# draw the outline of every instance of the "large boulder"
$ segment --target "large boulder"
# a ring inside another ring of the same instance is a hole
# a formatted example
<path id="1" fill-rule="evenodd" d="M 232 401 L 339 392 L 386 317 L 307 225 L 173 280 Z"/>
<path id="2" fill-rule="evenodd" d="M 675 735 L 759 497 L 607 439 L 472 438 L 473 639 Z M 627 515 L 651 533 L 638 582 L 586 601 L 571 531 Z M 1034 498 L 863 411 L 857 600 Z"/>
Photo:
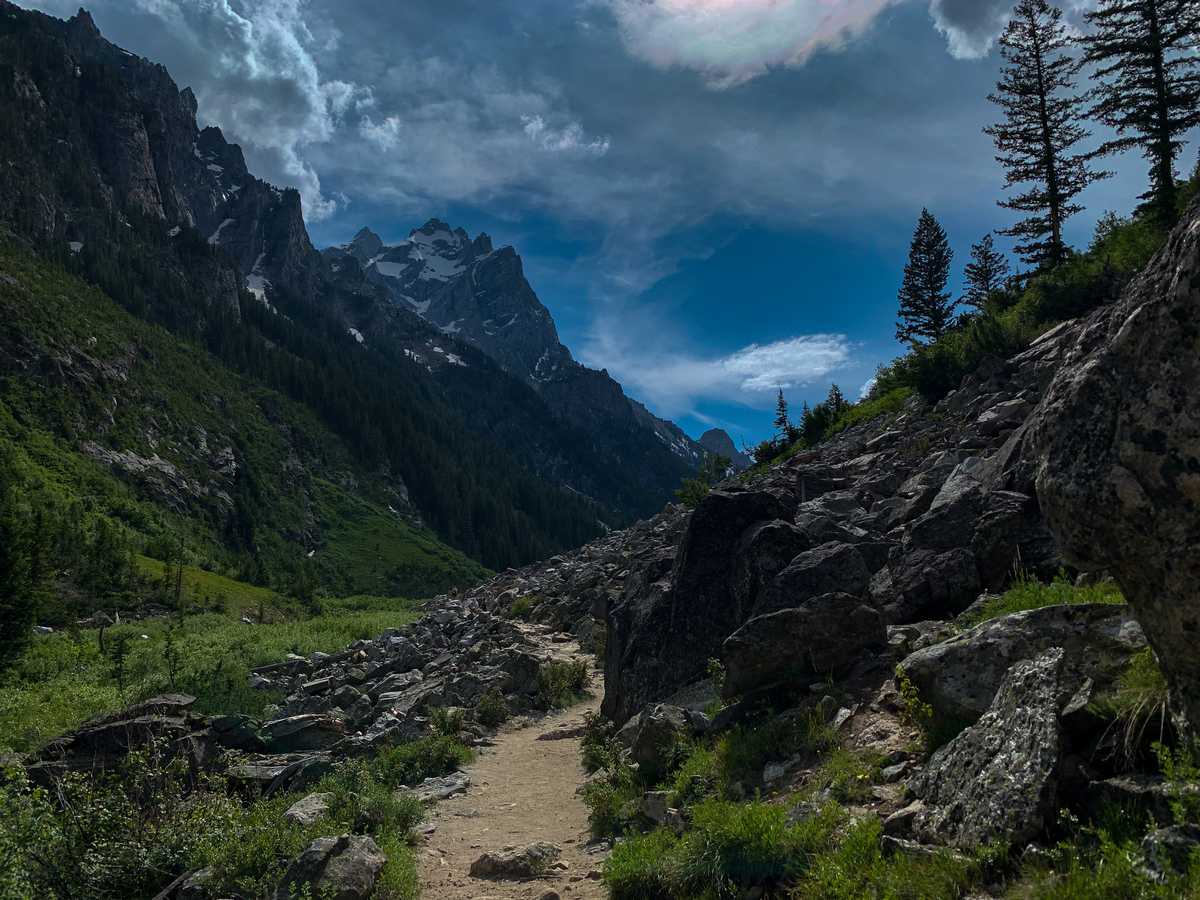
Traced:
<path id="1" fill-rule="evenodd" d="M 1200 390 L 1200 208 L 1194 203 L 1161 251 L 1116 303 L 1097 311 L 1087 321 L 1032 420 L 1033 443 L 1040 453 L 1037 480 L 1038 499 L 1066 558 L 1084 571 L 1110 570 L 1136 612 L 1159 659 L 1170 686 L 1173 709 L 1183 727 L 1200 731 L 1200 659 L 1195 642 L 1200 630 L 1200 552 Z"/>
<path id="2" fill-rule="evenodd" d="M 796 607 L 812 598 L 837 592 L 856 595 L 865 593 L 870 580 L 870 573 L 861 552 L 853 545 L 835 542 L 829 542 L 799 555 L 771 581 L 753 612 L 759 614 Z"/>
<path id="3" fill-rule="evenodd" d="M 727 670 L 723 689 L 725 696 L 730 697 L 789 679 L 842 673 L 872 649 L 883 647 L 888 640 L 885 625 L 878 611 L 846 593 L 828 593 L 807 601 L 798 608 L 781 610 L 752 618 L 723 643 L 722 656 Z"/>
<path id="4" fill-rule="evenodd" d="M 1059 713 L 1063 698 L 1061 678 L 1063 651 L 1056 647 L 1035 659 L 1017 663 L 1009 670 L 989 711 L 975 724 L 934 753 L 924 770 L 909 783 L 910 790 L 926 804 L 913 820 L 913 832 L 922 839 L 968 849 L 995 842 L 1019 845 L 1040 835 L 1056 811 L 1057 777 L 1063 739 Z"/>
<path id="5" fill-rule="evenodd" d="M 279 753 L 326 750 L 344 738 L 345 724 L 340 718 L 317 713 L 285 717 L 264 723 L 261 733 L 271 752 Z"/>
<path id="6" fill-rule="evenodd" d="M 1064 649 L 1061 677 L 1066 690 L 1074 694 L 1090 678 L 1092 692 L 1102 692 L 1126 669 L 1133 654 L 1146 646 L 1142 631 L 1129 608 L 1123 605 L 1082 604 L 1053 606 L 1016 613 L 982 623 L 950 639 L 916 651 L 903 660 L 900 667 L 941 720 L 974 722 L 989 709 L 1005 676 L 1014 663 L 1033 658 L 1054 646 Z"/>
<path id="7" fill-rule="evenodd" d="M 794 506 L 787 498 L 767 491 L 734 489 L 711 491 L 692 513 L 672 564 L 666 555 L 648 560 L 639 574 L 630 578 L 621 600 L 607 611 L 608 644 L 605 662 L 605 695 L 601 712 L 608 718 L 622 725 L 646 704 L 658 700 L 704 677 L 708 659 L 718 657 L 722 642 L 748 618 L 751 610 L 732 588 L 738 576 L 738 550 L 749 528 L 759 523 L 791 518 Z"/>
<path id="8" fill-rule="evenodd" d="M 312 842 L 297 859 L 290 864 L 275 894 L 275 900 L 298 900 L 310 897 L 325 900 L 367 900 L 372 894 L 380 871 L 388 859 L 369 836 L 343 835 L 337 837 L 323 837 Z"/>

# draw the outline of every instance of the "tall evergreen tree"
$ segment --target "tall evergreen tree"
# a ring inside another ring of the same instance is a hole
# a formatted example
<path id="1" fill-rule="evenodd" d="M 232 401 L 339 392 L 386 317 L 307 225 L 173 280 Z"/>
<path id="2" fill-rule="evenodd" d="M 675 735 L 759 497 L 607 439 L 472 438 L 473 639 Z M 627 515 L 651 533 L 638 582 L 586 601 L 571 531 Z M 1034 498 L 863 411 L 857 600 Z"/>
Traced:
<path id="1" fill-rule="evenodd" d="M 849 405 L 849 404 L 839 386 L 836 383 L 832 383 L 825 404 L 829 409 L 832 416 L 835 420 Z"/>
<path id="2" fill-rule="evenodd" d="M 784 438 L 789 438 L 792 432 L 792 426 L 789 417 L 788 405 L 781 388 L 779 388 L 777 398 L 776 414 L 773 424 L 780 436 Z"/>
<path id="3" fill-rule="evenodd" d="M 994 138 L 998 161 L 1006 171 L 1006 190 L 1016 185 L 1028 185 L 1023 192 L 998 202 L 1001 207 L 1028 214 L 1026 218 L 1001 232 L 1019 239 L 1016 250 L 1028 263 L 1041 267 L 1055 267 L 1065 258 L 1066 250 L 1063 235 L 1064 221 L 1083 208 L 1072 200 L 1103 173 L 1094 172 L 1087 164 L 1088 155 L 1070 151 L 1090 133 L 1080 125 L 1085 100 L 1074 91 L 1078 62 L 1067 52 L 1073 43 L 1062 21 L 1062 11 L 1043 0 L 1020 0 L 999 43 L 1005 64 L 996 92 L 987 98 L 1002 109 L 1005 121 L 984 130 Z"/>
<path id="4" fill-rule="evenodd" d="M 972 247 L 970 252 L 971 260 L 963 269 L 967 288 L 961 303 L 983 312 L 992 297 L 1001 288 L 1010 271 L 1009 262 L 1003 254 L 995 250 L 992 235 L 988 234 Z"/>
<path id="5" fill-rule="evenodd" d="M 1090 115 L 1116 130 L 1118 137 L 1105 143 L 1099 152 L 1111 154 L 1140 146 L 1150 163 L 1150 189 L 1143 197 L 1156 215 L 1169 224 L 1175 216 L 1177 187 L 1174 162 L 1183 144 L 1179 137 L 1200 123 L 1200 5 L 1195 0 L 1101 0 L 1098 8 L 1085 16 L 1095 30 L 1084 38 L 1086 61 L 1099 65 L 1093 76 L 1099 83 Z"/>
<path id="6" fill-rule="evenodd" d="M 29 642 L 33 625 L 34 609 L 31 575 L 30 540 L 21 520 L 29 513 L 19 501 L 19 490 L 6 471 L 0 471 L 0 669 L 4 668 L 16 658 Z M 0 457 L 0 467 L 4 467 L 6 461 Z"/>
<path id="7" fill-rule="evenodd" d="M 941 337 L 951 324 L 956 305 L 946 287 L 953 255 L 945 231 L 927 209 L 923 209 L 914 233 L 899 295 L 899 316 L 896 335 L 899 340 L 912 342 L 933 341 Z"/>

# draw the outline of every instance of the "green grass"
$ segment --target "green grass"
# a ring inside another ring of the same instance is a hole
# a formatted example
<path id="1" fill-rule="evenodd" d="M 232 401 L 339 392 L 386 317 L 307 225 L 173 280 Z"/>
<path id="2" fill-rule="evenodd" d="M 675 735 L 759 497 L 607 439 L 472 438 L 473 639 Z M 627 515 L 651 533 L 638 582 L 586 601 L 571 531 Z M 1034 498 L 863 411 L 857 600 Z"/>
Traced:
<path id="1" fill-rule="evenodd" d="M 1077 587 L 1062 574 L 1048 584 L 1022 574 L 1014 585 L 1001 595 L 991 600 L 969 618 L 963 620 L 962 624 L 969 627 L 1005 615 L 1056 605 L 1085 604 L 1099 603 L 1106 604 L 1122 604 L 1126 601 L 1115 582 L 1105 581 L 1092 585 Z"/>
<path id="2" fill-rule="evenodd" d="M 118 683 L 111 656 L 101 655 L 95 630 L 38 637 L 0 681 L 0 750 L 27 751 L 95 716 L 166 691 L 180 691 L 197 696 L 196 710 L 209 713 L 242 712 L 257 716 L 275 696 L 248 688 L 248 671 L 253 667 L 279 661 L 289 653 L 334 652 L 359 639 L 374 637 L 389 628 L 403 626 L 420 616 L 414 604 L 408 600 L 359 597 L 324 601 L 321 615 L 248 626 L 232 615 L 210 613 L 185 617 L 181 625 L 172 620 L 153 620 L 107 629 L 106 636 L 109 649 L 121 634 L 129 636 L 123 684 Z"/>
<path id="3" fill-rule="evenodd" d="M 1112 722 L 1119 738 L 1117 752 L 1120 763 L 1133 764 L 1149 740 L 1162 742 L 1168 730 L 1168 684 L 1152 650 L 1146 647 L 1132 657 L 1128 666 L 1110 691 L 1094 700 L 1091 705 L 1093 710 Z"/>
<path id="4" fill-rule="evenodd" d="M 896 387 L 886 392 L 850 405 L 836 420 L 826 433 L 826 437 L 832 436 L 846 429 L 886 414 L 895 414 L 901 411 L 904 405 L 915 392 L 911 387 Z"/>
<path id="5" fill-rule="evenodd" d="M 294 606 L 294 602 L 267 588 L 242 582 L 195 566 L 184 565 L 182 575 L 182 595 L 186 606 L 216 611 L 228 611 L 233 614 L 265 612 L 264 619 L 278 617 L 282 611 Z M 167 593 L 174 596 L 176 568 L 156 559 L 137 554 L 134 561 L 138 574 L 151 582 L 168 585 Z"/>

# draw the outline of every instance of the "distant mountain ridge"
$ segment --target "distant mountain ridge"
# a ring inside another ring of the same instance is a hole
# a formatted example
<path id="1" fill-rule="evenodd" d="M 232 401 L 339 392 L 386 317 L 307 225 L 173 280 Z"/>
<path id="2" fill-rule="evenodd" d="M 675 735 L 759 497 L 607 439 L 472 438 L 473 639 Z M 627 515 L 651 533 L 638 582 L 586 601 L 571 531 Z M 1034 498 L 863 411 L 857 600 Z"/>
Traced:
<path id="1" fill-rule="evenodd" d="M 553 318 L 525 278 L 521 258 L 512 246 L 494 247 L 487 233 L 471 238 L 467 231 L 433 218 L 396 245 L 388 245 L 368 227 L 362 228 L 351 242 L 322 252 L 335 268 L 351 257 L 361 266 L 369 282 L 385 290 L 397 306 L 411 310 L 443 332 L 480 349 L 504 369 L 536 390 L 560 418 L 588 432 L 597 445 L 620 460 L 626 455 L 619 442 L 640 431 L 647 432 L 691 468 L 702 462 L 705 450 L 674 424 L 651 414 L 643 405 L 627 397 L 620 385 L 604 371 L 593 370 L 577 362 L 559 338 Z"/>
<path id="2" fill-rule="evenodd" d="M 576 545 L 608 527 L 657 511 L 699 458 L 697 444 L 629 399 L 607 374 L 581 367 L 560 344 L 552 321 L 525 280 L 517 253 L 432 221 L 407 248 L 388 248 L 367 232 L 354 252 L 319 253 L 308 238 L 298 192 L 272 186 L 249 173 L 241 151 L 214 128 L 198 129 L 194 94 L 177 88 L 166 69 L 107 42 L 84 10 L 66 22 L 0 0 L 0 239 L 22 241 L 43 257 L 99 286 L 129 311 L 217 354 L 228 366 L 305 406 L 358 453 L 360 474 L 381 473 L 407 503 L 395 513 L 432 526 L 446 541 L 494 567 L 524 562 Z M 487 341 L 501 311 L 511 308 L 522 327 L 501 340 Z M 384 271 L 407 270 L 422 257 L 401 301 Z M 107 435 L 105 450 L 122 451 L 115 435 Z M 558 368 L 536 364 L 547 350 Z"/>

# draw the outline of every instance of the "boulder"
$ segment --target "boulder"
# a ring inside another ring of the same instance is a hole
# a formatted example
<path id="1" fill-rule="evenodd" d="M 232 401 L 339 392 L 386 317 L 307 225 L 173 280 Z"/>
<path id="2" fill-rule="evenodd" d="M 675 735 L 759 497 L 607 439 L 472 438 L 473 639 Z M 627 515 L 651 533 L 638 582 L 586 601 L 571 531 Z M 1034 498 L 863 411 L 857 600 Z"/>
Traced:
<path id="1" fill-rule="evenodd" d="M 290 864 L 274 896 L 276 900 L 300 900 L 307 897 L 319 897 L 325 900 L 366 900 L 372 895 L 379 873 L 388 860 L 370 836 L 342 835 L 337 837 L 323 837 L 312 842 L 297 859 Z"/>
<path id="2" fill-rule="evenodd" d="M 969 549 L 961 547 L 951 550 L 909 549 L 900 554 L 872 577 L 869 590 L 873 605 L 880 609 L 889 623 L 906 623 L 932 618 L 950 617 L 962 611 L 978 596 L 981 587 L 975 558 Z"/>
<path id="3" fill-rule="evenodd" d="M 457 794 L 465 792 L 472 782 L 467 773 L 459 771 L 440 777 L 431 777 L 424 780 L 421 784 L 409 791 L 417 799 L 425 804 L 447 799 Z"/>
<path id="4" fill-rule="evenodd" d="M 606 619 L 607 643 L 603 716 L 621 725 L 646 705 L 704 677 L 708 660 L 718 656 L 723 641 L 746 621 L 750 612 L 732 588 L 737 569 L 738 549 L 747 530 L 759 523 L 791 518 L 795 502 L 767 491 L 740 489 L 711 491 L 692 513 L 675 555 L 660 551 L 650 552 L 627 581 L 620 601 L 609 606 Z"/>
<path id="5" fill-rule="evenodd" d="M 272 720 L 263 725 L 261 733 L 270 750 L 277 753 L 298 752 L 328 749 L 343 738 L 345 729 L 343 721 L 338 718 L 318 713 L 309 713 Z"/>
<path id="6" fill-rule="evenodd" d="M 283 817 L 287 821 L 305 826 L 313 825 L 327 814 L 330 804 L 335 796 L 331 793 L 320 792 L 308 795 L 295 803 L 284 812 Z"/>
<path id="7" fill-rule="evenodd" d="M 1126 669 L 1132 656 L 1146 646 L 1142 631 L 1128 607 L 1122 605 L 1082 604 L 1044 607 L 986 621 L 954 637 L 912 653 L 899 666 L 917 688 L 922 700 L 932 706 L 937 717 L 945 721 L 973 722 L 989 709 L 1005 676 L 1014 663 L 1034 657 L 1055 646 L 1064 649 L 1061 677 L 1065 690 L 1073 694 L 1090 678 L 1093 692 L 1103 692 Z"/>
<path id="8" fill-rule="evenodd" d="M 471 877 L 482 879 L 499 880 L 523 880 L 537 878 L 545 874 L 550 865 L 557 861 L 562 852 L 559 846 L 546 842 L 536 842 L 522 847 L 506 847 L 498 851 L 486 852 L 473 862 L 469 871 Z"/>
<path id="9" fill-rule="evenodd" d="M 1193 204 L 1159 253 L 1115 303 L 1101 308 L 1087 318 L 1032 420 L 1032 444 L 1038 450 L 1037 498 L 1066 559 L 1082 571 L 1109 569 L 1139 618 L 1169 683 L 1172 707 L 1180 726 L 1193 734 L 1200 730 L 1200 655 L 1196 651 L 1196 636 L 1200 631 L 1200 553 L 1200 515 L 1200 390 L 1200 355 L 1194 351 L 1200 343 L 1200 205 Z"/>
<path id="10" fill-rule="evenodd" d="M 677 706 L 658 704 L 642 713 L 636 730 L 631 739 L 631 757 L 638 765 L 644 781 L 654 784 L 668 773 L 675 750 L 681 742 L 705 730 L 708 723 L 703 714 Z"/>
<path id="11" fill-rule="evenodd" d="M 799 555 L 773 579 L 754 609 L 756 615 L 799 606 L 811 598 L 836 592 L 858 595 L 866 592 L 870 579 L 870 573 L 861 552 L 853 545 L 835 542 L 829 542 Z"/>
<path id="12" fill-rule="evenodd" d="M 1019 845 L 1039 836 L 1056 812 L 1057 786 L 1056 775 L 1063 741 L 1058 713 L 1063 701 L 1061 675 L 1064 652 L 1057 647 L 1032 660 L 1017 663 L 1007 673 L 991 707 L 979 721 L 934 753 L 923 771 L 909 783 L 909 790 L 926 805 L 912 820 L 912 832 L 925 841 L 969 849 L 993 842 Z"/>
<path id="13" fill-rule="evenodd" d="M 1192 859 L 1200 848 L 1200 825 L 1192 824 L 1183 824 L 1155 830 L 1145 836 L 1141 845 L 1144 861 L 1144 869 L 1154 880 L 1162 882 L 1188 873 Z"/>
<path id="14" fill-rule="evenodd" d="M 816 677 L 843 673 L 866 653 L 886 645 L 887 635 L 883 619 L 878 611 L 846 593 L 828 593 L 807 601 L 797 608 L 781 610 L 752 618 L 723 643 L 722 656 L 727 670 L 723 691 L 727 698 L 786 680 L 804 678 L 806 684 Z"/>

